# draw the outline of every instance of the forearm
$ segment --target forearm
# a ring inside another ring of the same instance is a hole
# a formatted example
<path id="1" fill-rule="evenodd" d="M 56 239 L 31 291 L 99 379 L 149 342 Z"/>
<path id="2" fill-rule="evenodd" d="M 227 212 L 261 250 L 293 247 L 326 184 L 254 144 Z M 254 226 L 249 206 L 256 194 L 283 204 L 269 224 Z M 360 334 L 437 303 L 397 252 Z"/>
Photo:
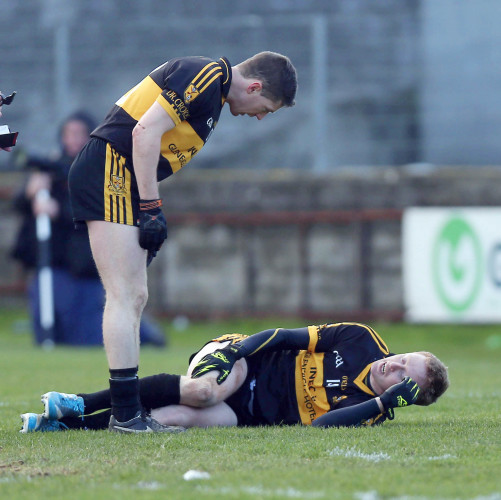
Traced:
<path id="1" fill-rule="evenodd" d="M 338 427 L 359 426 L 383 413 L 379 405 L 379 398 L 375 398 L 368 401 L 348 407 L 330 411 L 313 421 L 312 426 L 317 427 Z"/>

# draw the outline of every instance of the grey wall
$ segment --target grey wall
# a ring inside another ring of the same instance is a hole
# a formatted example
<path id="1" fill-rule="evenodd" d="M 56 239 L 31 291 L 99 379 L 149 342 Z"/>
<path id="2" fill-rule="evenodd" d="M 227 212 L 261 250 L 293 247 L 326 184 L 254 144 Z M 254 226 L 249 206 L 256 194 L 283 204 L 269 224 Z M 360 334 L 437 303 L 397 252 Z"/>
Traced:
<path id="1" fill-rule="evenodd" d="M 150 308 L 162 313 L 213 316 L 228 314 L 296 314 L 327 319 L 332 312 L 350 316 L 370 314 L 381 317 L 396 318 L 402 313 L 401 234 L 399 211 L 408 206 L 497 206 L 501 197 L 501 169 L 495 167 L 482 169 L 449 167 L 432 169 L 423 166 L 412 168 L 380 167 L 338 170 L 324 175 L 307 175 L 301 171 L 185 170 L 161 184 L 170 237 L 150 268 Z M 21 174 L 0 174 L 0 205 L 3 215 L 0 219 L 0 287 L 2 304 L 8 303 L 15 296 L 7 290 L 19 277 L 19 271 L 7 255 L 19 222 L 9 209 L 9 192 L 21 183 Z"/>
<path id="2" fill-rule="evenodd" d="M 501 80 L 501 34 L 499 27 L 501 20 L 501 3 L 495 0 L 458 1 L 454 0 L 424 0 L 422 4 L 422 51 L 423 71 L 420 88 L 420 115 L 422 119 L 422 160 L 434 163 L 448 163 L 482 165 L 487 164 L 499 164 L 501 153 L 499 137 L 501 133 L 501 100 L 500 96 Z"/>
<path id="3" fill-rule="evenodd" d="M 5 91 L 18 90 L 15 106 L 5 110 L 3 122 L 20 131 L 20 145 L 38 153 L 46 153 L 54 147 L 58 122 L 69 113 L 83 106 L 100 119 L 121 95 L 163 61 L 176 56 L 198 54 L 216 57 L 226 55 L 233 65 L 261 50 L 274 50 L 288 55 L 297 67 L 300 86 L 295 110 L 284 111 L 259 123 L 246 117 L 233 118 L 227 111 L 223 113 L 217 132 L 194 164 L 195 168 L 227 167 L 238 168 L 312 168 L 319 150 L 324 154 L 326 169 L 345 164 L 383 164 L 406 163 L 417 159 L 416 134 L 417 34 L 419 2 L 394 0 L 320 1 L 264 0 L 231 2 L 216 0 L 210 2 L 154 0 L 142 1 L 98 0 L 15 0 L 3 3 L 0 24 L 0 88 Z M 326 21 L 326 34 L 314 49 L 315 19 Z M 317 64 L 324 66 L 326 62 L 325 81 L 315 81 L 323 75 Z"/>
<path id="4" fill-rule="evenodd" d="M 2 122 L 21 132 L 19 145 L 41 154 L 54 149 L 57 126 L 63 116 L 79 108 L 85 108 L 101 119 L 114 101 L 157 65 L 174 56 L 200 54 L 216 57 L 226 55 L 234 64 L 260 50 L 274 50 L 289 55 L 298 69 L 300 85 L 296 108 L 260 122 L 246 118 L 235 119 L 224 111 L 217 132 L 192 167 L 273 168 L 280 167 L 310 169 L 318 165 L 318 155 L 323 157 L 323 168 L 328 170 L 344 165 L 394 165 L 418 162 L 442 164 L 496 164 L 500 155 L 501 114 L 498 110 L 501 65 L 500 36 L 501 6 L 498 0 L 314 0 L 233 1 L 230 10 L 228 1 L 120 0 L 14 0 L 2 3 L 0 22 L 0 89 L 20 92 L 15 105 L 6 111 Z M 318 34 L 318 20 L 325 22 L 325 38 Z M 4 154 L 0 166 L 6 168 Z"/>

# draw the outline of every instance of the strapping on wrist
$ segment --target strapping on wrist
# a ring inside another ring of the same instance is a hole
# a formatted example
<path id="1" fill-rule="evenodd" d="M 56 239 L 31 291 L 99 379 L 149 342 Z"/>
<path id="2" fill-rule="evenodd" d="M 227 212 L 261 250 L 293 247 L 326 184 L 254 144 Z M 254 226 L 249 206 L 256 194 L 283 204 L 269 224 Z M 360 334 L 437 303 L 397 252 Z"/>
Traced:
<path id="1" fill-rule="evenodd" d="M 139 205 L 140 211 L 144 211 L 151 210 L 153 209 L 162 207 L 163 204 L 161 199 L 143 200 L 142 198 L 139 203 Z"/>

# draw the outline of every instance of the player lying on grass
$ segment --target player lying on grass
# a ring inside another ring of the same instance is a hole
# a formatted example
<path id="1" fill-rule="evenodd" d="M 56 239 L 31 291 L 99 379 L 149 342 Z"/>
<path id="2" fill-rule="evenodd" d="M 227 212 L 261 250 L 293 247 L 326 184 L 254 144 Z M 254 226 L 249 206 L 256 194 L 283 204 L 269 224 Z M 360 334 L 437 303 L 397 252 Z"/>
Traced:
<path id="1" fill-rule="evenodd" d="M 354 426 L 378 424 L 394 417 L 393 408 L 416 404 L 425 406 L 435 402 L 449 386 L 447 369 L 437 357 L 427 351 L 393 355 L 379 335 L 369 326 L 356 323 L 338 323 L 294 329 L 271 329 L 249 336 L 236 334 L 222 336 L 212 340 L 191 357 L 187 376 L 160 374 L 140 379 L 140 393 L 143 406 L 151 411 L 152 418 L 163 425 L 189 427 L 281 425 L 303 424 L 324 427 Z M 39 415 L 32 413 L 22 414 L 23 432 L 61 430 L 71 428 L 106 429 L 109 421 L 110 395 L 109 390 L 88 394 L 70 394 L 51 392 L 42 395 L 45 412 Z"/>

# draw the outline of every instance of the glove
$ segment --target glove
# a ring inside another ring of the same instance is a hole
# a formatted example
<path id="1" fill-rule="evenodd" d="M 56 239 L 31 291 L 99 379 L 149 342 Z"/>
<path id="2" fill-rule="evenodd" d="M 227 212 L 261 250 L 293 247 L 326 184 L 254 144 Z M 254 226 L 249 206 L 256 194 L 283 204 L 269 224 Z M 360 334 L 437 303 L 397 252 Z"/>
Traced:
<path id="1" fill-rule="evenodd" d="M 139 235 L 139 243 L 141 247 L 149 251 L 153 256 L 161 247 L 164 241 L 167 237 L 167 224 L 161 209 L 162 204 L 162 200 L 158 199 L 156 200 L 140 200 L 140 210 L 138 222 L 140 232 Z"/>
<path id="2" fill-rule="evenodd" d="M 398 407 L 403 407 L 411 405 L 415 403 L 417 399 L 420 390 L 416 382 L 411 377 L 405 377 L 403 381 L 388 388 L 380 397 L 380 399 L 386 411 L 389 411 L 390 415 L 392 409 Z"/>
<path id="3" fill-rule="evenodd" d="M 148 250 L 147 257 L 147 267 L 151 264 L 152 260 L 156 257 L 157 253 L 158 252 L 154 251 Z"/>
<path id="4" fill-rule="evenodd" d="M 196 365 L 192 373 L 192 378 L 197 378 L 211 371 L 217 370 L 220 374 L 217 380 L 218 385 L 222 384 L 227 378 L 231 372 L 232 369 L 235 362 L 243 356 L 239 356 L 239 346 L 235 345 L 230 345 L 222 349 L 217 350 L 203 357 Z"/>

